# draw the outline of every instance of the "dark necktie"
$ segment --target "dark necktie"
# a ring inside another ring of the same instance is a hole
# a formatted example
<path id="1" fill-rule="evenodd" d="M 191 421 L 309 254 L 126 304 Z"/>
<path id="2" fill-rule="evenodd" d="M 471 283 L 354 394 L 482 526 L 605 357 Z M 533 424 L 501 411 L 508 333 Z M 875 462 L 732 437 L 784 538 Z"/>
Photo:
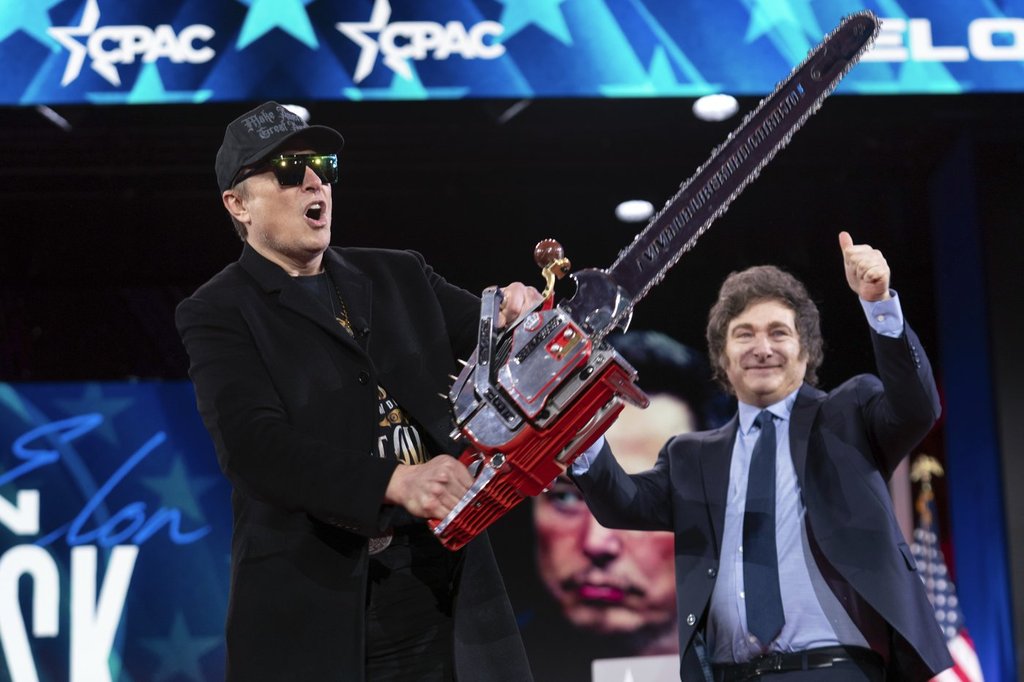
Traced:
<path id="1" fill-rule="evenodd" d="M 775 482 L 776 438 L 772 414 L 765 409 L 755 418 L 761 432 L 754 446 L 748 473 L 748 483 L 743 528 L 744 585 L 748 631 L 759 639 L 765 648 L 777 636 L 785 621 L 780 592 L 775 528 L 776 486 Z"/>

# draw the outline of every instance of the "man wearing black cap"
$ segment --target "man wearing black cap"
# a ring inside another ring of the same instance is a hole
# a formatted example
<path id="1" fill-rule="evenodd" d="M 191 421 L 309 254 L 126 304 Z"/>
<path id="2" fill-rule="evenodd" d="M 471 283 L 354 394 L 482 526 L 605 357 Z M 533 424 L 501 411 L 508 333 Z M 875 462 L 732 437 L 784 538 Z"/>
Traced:
<path id="1" fill-rule="evenodd" d="M 328 126 L 310 126 L 278 103 L 267 102 L 229 124 L 215 164 L 223 202 L 244 244 L 241 257 L 180 304 L 175 320 L 189 355 L 199 410 L 214 442 L 222 470 L 233 484 L 232 586 L 226 627 L 229 681 L 529 680 L 530 673 L 508 601 L 486 535 L 452 554 L 432 537 L 423 518 L 443 518 L 473 482 L 468 470 L 452 456 L 449 410 L 436 394 L 446 391 L 457 358 L 468 356 L 474 346 L 479 303 L 473 295 L 444 281 L 414 252 L 358 248 L 330 248 L 332 197 L 342 136 Z M 536 291 L 516 282 L 505 288 L 503 324 L 539 297 Z"/>

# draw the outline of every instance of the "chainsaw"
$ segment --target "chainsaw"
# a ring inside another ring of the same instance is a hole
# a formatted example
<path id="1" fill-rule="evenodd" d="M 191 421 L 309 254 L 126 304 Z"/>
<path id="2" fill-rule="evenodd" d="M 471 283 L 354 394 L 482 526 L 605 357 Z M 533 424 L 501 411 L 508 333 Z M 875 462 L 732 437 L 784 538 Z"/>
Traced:
<path id="1" fill-rule="evenodd" d="M 547 284 L 540 303 L 504 329 L 497 328 L 503 293 L 495 286 L 483 291 L 477 346 L 447 393 L 456 427 L 451 436 L 466 443 L 460 458 L 474 476 L 474 483 L 445 518 L 428 522 L 436 537 L 449 549 L 457 550 L 527 497 L 541 493 L 608 429 L 626 403 L 646 408 L 649 400 L 637 384 L 637 371 L 604 340 L 612 330 L 627 329 L 634 307 L 716 220 L 814 112 L 871 45 L 880 27 L 876 15 L 866 10 L 846 17 L 738 126 L 606 269 L 589 268 L 570 275 L 577 287 L 572 297 L 554 304 L 554 284 L 572 269 L 560 243 L 544 239 L 533 252 Z"/>

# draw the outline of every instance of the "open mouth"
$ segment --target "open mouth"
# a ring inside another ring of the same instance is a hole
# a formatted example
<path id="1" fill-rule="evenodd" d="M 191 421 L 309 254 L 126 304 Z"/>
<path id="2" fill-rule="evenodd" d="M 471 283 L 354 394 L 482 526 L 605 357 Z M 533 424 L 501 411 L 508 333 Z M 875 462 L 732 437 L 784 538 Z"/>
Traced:
<path id="1" fill-rule="evenodd" d="M 322 215 L 324 210 L 324 203 L 318 202 L 309 206 L 304 215 L 314 221 L 320 221 Z"/>

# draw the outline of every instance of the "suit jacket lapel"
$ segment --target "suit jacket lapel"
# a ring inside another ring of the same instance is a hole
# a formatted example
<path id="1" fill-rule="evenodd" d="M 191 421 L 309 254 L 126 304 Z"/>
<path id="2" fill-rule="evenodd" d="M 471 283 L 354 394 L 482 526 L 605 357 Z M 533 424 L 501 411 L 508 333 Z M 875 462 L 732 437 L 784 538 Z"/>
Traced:
<path id="1" fill-rule="evenodd" d="M 728 487 L 732 452 L 739 423 L 738 414 L 727 423 L 718 429 L 711 431 L 701 444 L 700 463 L 704 496 L 710 511 L 710 519 L 716 543 L 716 555 L 720 552 L 725 520 L 725 514 L 728 496 Z"/>
<path id="2" fill-rule="evenodd" d="M 826 394 L 804 383 L 798 394 L 791 415 L 791 420 L 789 436 L 791 456 L 797 477 L 802 489 L 805 484 L 804 478 L 810 434 L 817 413 Z"/>
<path id="3" fill-rule="evenodd" d="M 335 318 L 319 302 L 309 295 L 279 266 L 265 258 L 249 245 L 245 244 L 239 263 L 268 294 L 277 294 L 277 300 L 283 306 L 309 319 L 321 327 L 336 339 L 362 352 L 358 343 L 340 326 Z M 358 297 L 354 297 L 351 303 L 346 300 L 352 310 Z M 325 259 L 332 253 L 329 249 L 325 254 Z M 343 289 L 342 296 L 346 295 L 347 291 Z M 333 256 L 340 262 L 340 258 Z"/>
<path id="4" fill-rule="evenodd" d="M 705 499 L 708 501 L 711 511 L 710 521 L 714 530 L 717 546 L 716 550 L 720 548 L 724 529 L 732 451 L 739 425 L 738 413 L 727 424 L 709 433 L 702 443 L 700 460 Z M 791 455 L 800 485 L 804 486 L 804 474 L 811 428 L 825 393 L 806 384 L 800 390 L 791 415 L 790 434 L 790 445 Z"/>

